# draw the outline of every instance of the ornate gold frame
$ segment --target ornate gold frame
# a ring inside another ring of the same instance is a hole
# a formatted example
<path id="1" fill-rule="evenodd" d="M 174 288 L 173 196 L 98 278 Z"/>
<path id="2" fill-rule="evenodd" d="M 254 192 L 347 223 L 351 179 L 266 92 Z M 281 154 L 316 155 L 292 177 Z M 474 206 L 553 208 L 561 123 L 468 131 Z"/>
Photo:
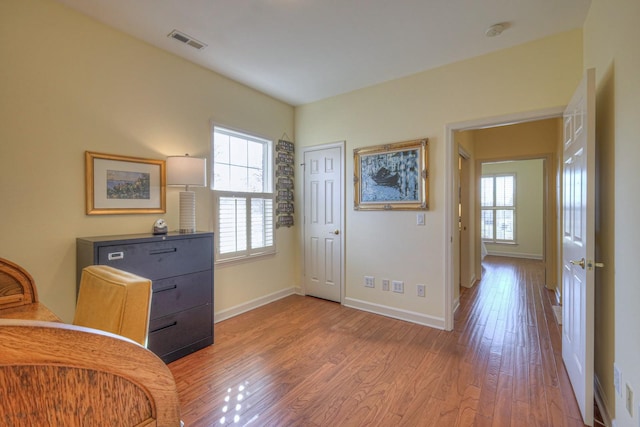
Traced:
<path id="1" fill-rule="evenodd" d="M 107 154 L 85 151 L 86 215 L 125 214 L 141 214 L 166 213 L 166 172 L 165 161 Z M 132 171 L 150 174 L 150 196 L 149 201 L 142 199 L 122 199 L 110 200 L 105 196 L 99 195 L 105 193 L 107 178 L 97 180 L 95 175 L 110 165 L 120 168 L 131 165 L 124 172 Z"/>
<path id="2" fill-rule="evenodd" d="M 354 149 L 354 210 L 428 210 L 428 139 L 422 139 Z M 379 191 L 382 187 L 386 187 L 388 194 L 394 194 L 394 197 L 389 197 Z"/>

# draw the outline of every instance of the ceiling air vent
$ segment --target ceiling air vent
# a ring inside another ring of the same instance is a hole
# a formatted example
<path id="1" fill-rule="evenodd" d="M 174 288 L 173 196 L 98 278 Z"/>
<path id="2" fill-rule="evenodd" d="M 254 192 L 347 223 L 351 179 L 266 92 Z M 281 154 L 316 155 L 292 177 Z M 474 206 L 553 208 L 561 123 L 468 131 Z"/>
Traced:
<path id="1" fill-rule="evenodd" d="M 172 38 L 180 42 L 188 45 L 196 49 L 201 50 L 205 49 L 207 46 L 206 44 L 195 39 L 177 30 L 174 30 L 168 34 L 168 37 Z"/>

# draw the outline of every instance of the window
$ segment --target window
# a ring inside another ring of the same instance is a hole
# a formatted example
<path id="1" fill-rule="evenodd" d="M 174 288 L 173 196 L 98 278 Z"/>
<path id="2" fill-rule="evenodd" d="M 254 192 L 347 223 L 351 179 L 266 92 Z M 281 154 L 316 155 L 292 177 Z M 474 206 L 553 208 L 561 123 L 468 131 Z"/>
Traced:
<path id="1" fill-rule="evenodd" d="M 506 175 L 483 175 L 481 179 L 481 236 L 483 240 L 498 243 L 515 243 L 515 174 L 508 174 Z"/>
<path id="2" fill-rule="evenodd" d="M 224 260 L 241 259 L 274 252 L 274 198 L 272 186 L 272 141 L 220 127 L 214 125 L 212 147 L 212 188 L 214 195 L 216 218 L 216 260 Z"/>

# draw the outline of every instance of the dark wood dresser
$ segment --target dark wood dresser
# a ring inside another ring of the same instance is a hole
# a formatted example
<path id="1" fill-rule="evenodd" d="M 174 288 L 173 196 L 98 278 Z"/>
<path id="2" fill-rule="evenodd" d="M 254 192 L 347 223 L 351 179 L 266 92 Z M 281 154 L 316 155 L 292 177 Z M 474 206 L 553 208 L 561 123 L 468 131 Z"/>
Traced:
<path id="1" fill-rule="evenodd" d="M 82 269 L 87 266 L 96 264 L 107 265 L 151 279 L 153 289 L 148 342 L 148 348 L 158 355 L 164 362 L 168 363 L 213 343 L 213 232 L 197 232 L 192 234 L 169 233 L 165 235 L 144 234 L 86 237 L 77 239 L 77 280 L 79 285 Z"/>

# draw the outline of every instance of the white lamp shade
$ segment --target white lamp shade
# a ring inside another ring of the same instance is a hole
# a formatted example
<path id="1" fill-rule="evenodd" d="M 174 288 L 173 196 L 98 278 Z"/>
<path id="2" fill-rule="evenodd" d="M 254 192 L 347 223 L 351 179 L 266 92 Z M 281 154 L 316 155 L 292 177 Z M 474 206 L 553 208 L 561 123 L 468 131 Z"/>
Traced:
<path id="1" fill-rule="evenodd" d="M 202 158 L 191 157 L 187 155 L 188 156 L 171 156 L 166 159 L 166 181 L 167 185 L 205 186 L 206 186 L 206 159 Z"/>
<path id="2" fill-rule="evenodd" d="M 166 159 L 166 181 L 167 185 L 185 185 L 187 191 L 180 191 L 180 222 L 179 231 L 182 233 L 192 233 L 196 231 L 195 211 L 195 193 L 189 190 L 189 186 L 206 186 L 206 159 L 191 157 L 187 155 L 183 156 L 171 156 Z"/>

